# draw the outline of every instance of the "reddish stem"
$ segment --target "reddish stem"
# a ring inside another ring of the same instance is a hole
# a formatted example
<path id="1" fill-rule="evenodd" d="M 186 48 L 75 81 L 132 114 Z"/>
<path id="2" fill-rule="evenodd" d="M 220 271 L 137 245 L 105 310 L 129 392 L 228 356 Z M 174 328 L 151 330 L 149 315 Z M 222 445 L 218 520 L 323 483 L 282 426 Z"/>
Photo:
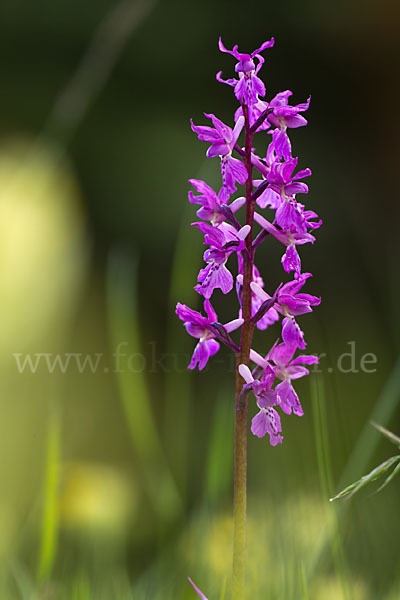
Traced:
<path id="1" fill-rule="evenodd" d="M 236 370 L 235 432 L 234 463 L 234 540 L 233 563 L 233 600 L 243 600 L 245 596 L 246 546 L 247 494 L 247 398 L 239 399 L 240 393 L 245 382 Z M 245 141 L 244 162 L 248 175 L 246 183 L 246 224 L 250 226 L 250 231 L 245 241 L 245 250 L 243 254 L 243 274 L 242 311 L 244 322 L 242 328 L 240 350 L 237 356 L 237 365 L 242 364 L 248 365 L 254 329 L 254 325 L 251 322 L 251 290 L 250 285 L 253 276 L 254 254 L 254 249 L 252 244 L 255 203 L 253 196 L 253 184 L 251 154 L 253 135 L 249 120 L 248 107 L 243 103 L 243 113 L 245 120 Z"/>

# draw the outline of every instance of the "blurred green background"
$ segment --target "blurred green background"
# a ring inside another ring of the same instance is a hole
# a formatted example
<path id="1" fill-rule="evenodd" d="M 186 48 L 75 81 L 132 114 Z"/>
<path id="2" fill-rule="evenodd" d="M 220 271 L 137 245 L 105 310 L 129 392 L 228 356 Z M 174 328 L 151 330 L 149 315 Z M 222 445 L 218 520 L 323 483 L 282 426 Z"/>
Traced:
<path id="1" fill-rule="evenodd" d="M 234 62 L 217 51 L 219 34 L 227 46 L 249 51 L 273 35 L 277 45 L 267 53 L 262 73 L 269 97 L 290 87 L 296 104 L 312 94 L 308 128 L 293 131 L 294 154 L 314 172 L 307 204 L 325 220 L 314 248 L 303 247 L 303 269 L 315 273 L 309 289 L 324 298 L 321 307 L 302 321 L 311 352 L 324 353 L 318 373 L 296 385 L 305 411 L 304 418 L 285 417 L 283 447 L 272 448 L 263 440 L 249 438 L 249 599 L 393 600 L 400 598 L 399 485 L 397 479 L 380 494 L 370 495 L 372 489 L 348 502 L 329 504 L 330 496 L 392 454 L 392 447 L 368 424 L 371 418 L 399 433 L 400 364 L 399 359 L 399 301 L 398 104 L 399 8 L 393 2 L 257 2 L 109 1 L 66 2 L 3 0 L 0 6 L 0 404 L 0 599 L 187 599 L 195 597 L 185 578 L 189 574 L 211 599 L 228 597 L 231 556 L 233 373 L 231 357 L 223 349 L 204 374 L 184 370 L 194 345 L 173 313 L 177 300 L 199 307 L 193 289 L 202 254 L 200 235 L 189 225 L 195 211 L 187 202 L 188 177 L 202 178 L 218 186 L 218 163 L 204 158 L 206 146 L 196 140 L 189 126 L 189 116 L 199 123 L 205 110 L 231 123 L 235 104 L 230 90 L 214 81 L 218 69 L 228 77 Z M 258 253 L 257 263 L 270 290 L 281 281 L 280 250 L 270 239 Z M 223 321 L 232 318 L 235 304 L 217 294 L 215 305 Z M 264 352 L 275 336 L 274 330 L 256 338 L 257 349 Z M 362 357 L 369 352 L 377 357 L 370 374 L 361 368 Z M 341 355 L 354 349 L 355 362 Z M 35 365 L 22 367 L 28 354 Z"/>

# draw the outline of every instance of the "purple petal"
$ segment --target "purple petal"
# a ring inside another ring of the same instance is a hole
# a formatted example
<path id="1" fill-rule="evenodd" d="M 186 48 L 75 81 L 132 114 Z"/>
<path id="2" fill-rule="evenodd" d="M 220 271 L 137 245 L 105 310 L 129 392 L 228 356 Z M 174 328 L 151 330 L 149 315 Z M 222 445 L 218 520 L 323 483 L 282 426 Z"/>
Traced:
<path id="1" fill-rule="evenodd" d="M 285 254 L 283 255 L 281 260 L 284 270 L 288 273 L 294 271 L 300 274 L 301 268 L 301 263 L 299 255 L 294 245 L 290 245 L 287 249 Z"/>
<path id="2" fill-rule="evenodd" d="M 273 348 L 271 352 L 269 353 L 268 357 L 277 365 L 281 367 L 286 367 L 291 360 L 296 350 L 296 346 L 294 345 L 290 346 L 282 343 Z"/>
<path id="3" fill-rule="evenodd" d="M 233 277 L 229 270 L 225 266 L 224 264 L 220 265 L 215 263 L 210 263 L 205 268 L 200 271 L 198 279 L 199 284 L 194 287 L 196 291 L 207 299 L 209 299 L 213 293 L 214 289 L 219 288 L 225 294 L 232 290 L 233 284 Z"/>
<path id="4" fill-rule="evenodd" d="M 184 325 L 188 334 L 195 338 L 200 339 L 204 337 L 207 334 L 208 330 L 208 322 L 207 325 L 203 325 L 187 322 Z"/>
<path id="5" fill-rule="evenodd" d="M 285 122 L 287 127 L 292 128 L 296 128 L 307 125 L 307 120 L 303 117 L 300 115 L 290 115 L 285 117 Z"/>
<path id="6" fill-rule="evenodd" d="M 286 161 L 290 160 L 291 156 L 291 146 L 290 141 L 285 130 L 274 130 L 273 139 L 276 153 L 279 157 L 283 157 Z"/>
<path id="7" fill-rule="evenodd" d="M 297 395 L 291 384 L 289 380 L 286 380 L 276 386 L 276 391 L 280 400 L 280 406 L 286 414 L 291 414 L 292 410 L 295 415 L 299 416 L 303 416 L 304 413 L 300 403 Z"/>
<path id="8" fill-rule="evenodd" d="M 265 191 L 257 198 L 257 204 L 263 209 L 270 205 L 270 209 L 276 210 L 280 206 L 281 202 L 281 198 L 279 194 L 271 188 L 267 187 Z"/>
<path id="9" fill-rule="evenodd" d="M 242 326 L 244 321 L 242 318 L 237 318 L 239 319 L 235 319 L 229 322 L 224 325 L 226 331 L 229 333 L 237 329 Z"/>
<path id="10" fill-rule="evenodd" d="M 291 346 L 295 345 L 297 347 L 301 349 L 305 349 L 306 345 L 304 339 L 304 335 L 299 326 L 293 317 L 287 317 L 283 320 L 282 327 L 282 338 L 285 344 Z"/>
<path id="11" fill-rule="evenodd" d="M 293 180 L 303 179 L 304 178 L 312 175 L 311 169 L 307 168 L 308 169 L 301 170 L 296 173 L 293 177 Z M 315 216 L 317 216 L 316 214 Z"/>
<path id="12" fill-rule="evenodd" d="M 258 100 L 257 95 L 263 97 L 264 97 L 266 92 L 264 83 L 262 81 L 258 76 L 254 75 L 252 77 L 252 82 L 254 90 L 255 100 L 256 101 L 251 104 L 255 104 Z"/>
<path id="13" fill-rule="evenodd" d="M 312 311 L 310 304 L 307 300 L 302 299 L 298 296 L 293 296 L 285 294 L 279 294 L 279 302 L 283 308 L 284 305 L 289 311 L 290 315 L 295 316 L 301 315 Z"/>
<path id="14" fill-rule="evenodd" d="M 220 344 L 215 340 L 211 339 L 209 340 L 201 341 L 197 344 L 193 353 L 191 361 L 188 367 L 191 370 L 195 368 L 198 363 L 199 370 L 203 370 L 208 361 L 209 357 L 215 354 L 219 350 Z"/>
<path id="15" fill-rule="evenodd" d="M 229 207 L 232 212 L 233 213 L 237 212 L 241 207 L 245 205 L 246 201 L 245 197 L 240 197 L 231 202 L 231 203 L 229 206 Z"/>
<path id="16" fill-rule="evenodd" d="M 250 351 L 250 360 L 251 360 L 256 364 L 264 369 L 268 364 L 268 362 L 255 351 L 252 348 Z"/>
<path id="17" fill-rule="evenodd" d="M 265 314 L 257 323 L 257 328 L 260 330 L 266 330 L 269 326 L 273 324 L 278 320 L 279 320 L 279 315 L 275 308 L 270 308 Z M 258 304 L 258 309 L 254 308 L 254 314 L 260 307 L 262 303 L 260 301 Z"/>
<path id="18" fill-rule="evenodd" d="M 207 315 L 210 323 L 214 323 L 218 321 L 218 317 L 209 300 L 205 300 L 204 303 L 204 308 Z"/>
<path id="19" fill-rule="evenodd" d="M 225 237 L 223 231 L 218 227 L 216 227 L 208 223 L 197 222 L 192 224 L 193 226 L 197 226 L 200 231 L 204 234 L 204 243 L 218 249 L 221 249 L 225 243 Z"/>
<path id="20" fill-rule="evenodd" d="M 257 49 L 252 52 L 251 56 L 253 57 L 257 54 L 265 50 L 266 49 L 273 47 L 274 43 L 274 38 L 272 37 L 269 41 L 263 42 L 261 46 Z"/>
<path id="21" fill-rule="evenodd" d="M 243 99 L 242 98 L 246 96 L 247 87 L 246 82 L 246 78 L 241 74 L 240 78 L 236 83 L 234 92 L 236 97 L 239 102 Z M 245 99 L 245 103 L 248 104 L 247 99 L 246 97 Z"/>
<path id="22" fill-rule="evenodd" d="M 306 368 L 302 366 L 298 365 L 290 365 L 292 366 L 288 366 L 286 370 L 291 380 L 294 380 L 300 378 L 309 374 L 309 370 Z"/>
<path id="23" fill-rule="evenodd" d="M 243 364 L 240 364 L 238 368 L 239 373 L 246 383 L 247 384 L 252 384 L 254 380 L 252 376 L 251 372 L 248 366 Z"/>
<path id="24" fill-rule="evenodd" d="M 285 191 L 286 195 L 294 195 L 298 193 L 308 193 L 309 189 L 308 187 L 305 183 L 299 182 L 294 182 L 285 186 Z"/>
<path id="25" fill-rule="evenodd" d="M 237 80 L 233 78 L 225 80 L 222 77 L 222 71 L 220 71 L 216 74 L 216 78 L 218 82 L 224 83 L 231 86 L 235 86 L 237 82 Z"/>
<path id="26" fill-rule="evenodd" d="M 208 126 L 195 126 L 191 118 L 190 122 L 192 130 L 198 135 L 199 140 L 214 143 L 223 141 L 220 134 L 214 129 Z"/>
<path id="27" fill-rule="evenodd" d="M 271 100 L 270 105 L 274 107 L 287 105 L 288 101 L 288 98 L 294 94 L 289 90 L 287 90 L 279 93 Z"/>
<path id="28" fill-rule="evenodd" d="M 230 148 L 233 149 L 233 147 L 236 143 L 243 128 L 245 123 L 245 120 L 243 116 L 241 118 L 240 116 L 236 123 L 234 129 L 232 133 L 232 138 L 230 144 Z"/>
<path id="29" fill-rule="evenodd" d="M 281 430 L 282 432 L 280 417 L 276 410 L 272 408 L 268 408 L 264 410 L 266 417 L 266 427 L 270 438 L 270 442 L 271 446 L 275 446 L 280 443 L 282 443 L 283 438 L 280 434 Z"/>
<path id="30" fill-rule="evenodd" d="M 232 55 L 238 60 L 240 60 L 240 56 L 241 56 L 238 51 L 238 47 L 236 44 L 233 49 L 234 50 L 230 50 L 226 49 L 222 42 L 221 37 L 219 37 L 219 49 L 221 52 L 228 53 Z"/>
<path id="31" fill-rule="evenodd" d="M 220 137 L 228 143 L 232 140 L 232 129 L 225 124 L 212 113 L 203 113 L 206 117 L 212 120 L 213 125 L 218 133 L 219 133 Z"/>
<path id="32" fill-rule="evenodd" d="M 176 308 L 176 313 L 180 320 L 186 323 L 186 322 L 206 326 L 206 319 L 198 312 L 191 309 L 185 305 L 178 302 Z"/>
<path id="33" fill-rule="evenodd" d="M 284 232 L 279 230 L 262 216 L 255 212 L 254 215 L 254 219 L 259 225 L 283 244 L 288 244 L 289 240 L 288 235 Z"/>
<path id="34" fill-rule="evenodd" d="M 208 196 L 216 198 L 216 194 L 214 190 L 205 182 L 201 180 L 193 179 L 188 179 L 189 183 L 194 187 L 195 187 L 196 191 L 205 196 L 208 197 Z"/>
<path id="35" fill-rule="evenodd" d="M 300 293 L 295 297 L 300 300 L 308 303 L 312 306 L 318 306 L 321 302 L 321 298 L 305 293 Z"/>
<path id="36" fill-rule="evenodd" d="M 262 382 L 260 387 L 260 382 L 256 382 L 253 386 L 257 395 L 257 401 L 259 408 L 267 409 L 277 405 L 278 401 L 279 401 L 275 390 L 262 389 Z"/>
<path id="37" fill-rule="evenodd" d="M 312 276 L 311 273 L 303 273 L 302 275 L 295 279 L 286 283 L 282 286 L 280 290 L 280 294 L 285 294 L 294 295 L 298 293 L 305 283 L 308 278 Z"/>
<path id="38" fill-rule="evenodd" d="M 299 355 L 293 360 L 291 364 L 305 364 L 310 365 L 319 363 L 319 360 L 317 356 L 313 355 Z"/>
<path id="39" fill-rule="evenodd" d="M 246 169 L 244 165 L 240 160 L 236 159 L 231 156 L 226 156 L 221 159 L 221 170 L 223 182 L 226 189 L 228 193 L 233 193 L 236 189 L 236 181 L 240 184 L 244 184 L 247 179 L 248 174 Z"/>
<path id="40" fill-rule="evenodd" d="M 264 437 L 267 432 L 268 425 L 267 423 L 268 419 L 264 410 L 260 410 L 253 418 L 251 422 L 251 432 L 256 436 L 260 438 Z"/>

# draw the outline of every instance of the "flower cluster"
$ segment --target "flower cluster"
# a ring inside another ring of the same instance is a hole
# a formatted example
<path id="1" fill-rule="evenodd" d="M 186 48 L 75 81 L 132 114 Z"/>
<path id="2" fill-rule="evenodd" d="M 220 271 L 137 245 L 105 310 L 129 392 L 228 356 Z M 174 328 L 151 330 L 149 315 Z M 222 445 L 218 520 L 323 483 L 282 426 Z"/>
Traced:
<path id="1" fill-rule="evenodd" d="M 197 212 L 198 221 L 193 224 L 205 238 L 204 266 L 200 271 L 195 289 L 203 297 L 206 316 L 179 303 L 176 311 L 189 334 L 198 340 L 189 367 L 203 369 L 211 356 L 218 352 L 221 342 L 232 349 L 237 357 L 237 370 L 242 382 L 242 389 L 238 402 L 246 402 L 250 391 L 254 395 L 258 410 L 252 420 L 251 432 L 260 438 L 268 434 L 272 447 L 283 441 L 279 410 L 287 414 L 303 415 L 303 410 L 292 382 L 309 373 L 308 366 L 318 362 L 317 356 L 295 353 L 306 349 L 304 334 L 297 319 L 310 311 L 321 302 L 319 298 L 302 291 L 312 274 L 303 271 L 297 246 L 316 241 L 312 232 L 322 224 L 315 212 L 305 209 L 302 199 L 308 192 L 308 185 L 303 181 L 311 175 L 310 169 L 298 169 L 298 158 L 294 157 L 288 131 L 308 124 L 303 114 L 309 107 L 310 101 L 295 105 L 288 104 L 293 93 L 287 90 L 266 101 L 266 88 L 259 75 L 264 59 L 262 53 L 275 44 L 272 38 L 250 54 L 240 53 L 237 46 L 229 50 L 219 41 L 219 50 L 234 56 L 236 77 L 224 80 L 220 71 L 216 80 L 232 87 L 239 105 L 235 111 L 234 122 L 227 125 L 214 115 L 206 113 L 207 125 L 196 125 L 191 120 L 191 128 L 201 141 L 208 143 L 207 158 L 220 157 L 221 187 L 217 192 L 202 180 L 188 180 L 195 190 L 189 192 L 189 201 L 200 206 Z M 286 280 L 268 294 L 254 261 L 255 251 L 268 236 L 275 239 L 283 248 L 282 265 Z M 238 299 L 238 312 L 232 322 L 221 324 L 211 304 L 212 294 L 219 289 L 224 295 L 235 289 Z M 251 348 L 254 327 L 264 330 L 280 325 L 280 336 L 269 350 L 260 354 Z M 257 155 L 252 145 L 253 137 L 258 134 L 266 136 L 265 155 Z M 237 258 L 237 272 L 235 278 L 231 271 L 232 254 Z M 236 343 L 229 334 L 241 328 L 240 342 Z M 246 188 L 245 196 L 234 198 L 238 185 Z M 244 207 L 247 221 L 242 226 L 238 216 Z"/>

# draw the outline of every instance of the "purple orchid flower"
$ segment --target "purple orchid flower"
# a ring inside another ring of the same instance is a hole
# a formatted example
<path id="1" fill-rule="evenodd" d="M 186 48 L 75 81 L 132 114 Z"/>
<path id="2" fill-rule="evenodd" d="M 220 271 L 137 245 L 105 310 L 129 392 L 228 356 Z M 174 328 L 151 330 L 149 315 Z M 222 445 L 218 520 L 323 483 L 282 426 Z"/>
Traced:
<path id="1" fill-rule="evenodd" d="M 292 94 L 291 90 L 287 90 L 278 94 L 270 101 L 269 106 L 274 108 L 273 112 L 268 117 L 269 122 L 277 128 L 273 132 L 273 139 L 278 156 L 288 160 L 291 158 L 291 144 L 286 131 L 289 128 L 297 128 L 307 124 L 307 120 L 298 113 L 308 110 L 310 102 L 310 98 L 304 103 L 293 106 L 288 105 L 288 99 Z"/>
<path id="2" fill-rule="evenodd" d="M 250 227 L 247 224 L 237 231 L 227 223 L 223 223 L 217 227 L 207 224 L 209 223 L 193 223 L 205 234 L 204 243 L 211 246 L 204 254 L 203 259 L 208 263 L 206 267 L 200 270 L 198 278 L 198 285 L 195 286 L 195 290 L 206 298 L 210 298 L 215 288 L 219 288 L 225 294 L 231 291 L 233 284 L 233 276 L 225 265 L 231 253 L 235 251 L 240 252 L 244 247 L 244 240 L 250 231 Z"/>
<path id="3" fill-rule="evenodd" d="M 294 345 L 301 349 L 305 349 L 306 345 L 304 339 L 304 335 L 297 323 L 295 317 L 312 311 L 312 307 L 320 304 L 321 299 L 315 296 L 298 292 L 303 286 L 307 278 L 311 276 L 310 272 L 301 275 L 296 279 L 285 284 L 278 290 L 277 301 L 274 306 L 278 312 L 284 316 L 282 327 L 282 338 L 285 344 L 289 346 Z M 250 287 L 254 293 L 259 296 L 263 302 L 269 298 L 268 294 L 259 286 L 253 282 Z"/>
<path id="4" fill-rule="evenodd" d="M 188 368 L 193 369 L 198 365 L 199 370 L 203 370 L 207 363 L 209 358 L 218 352 L 220 345 L 215 339 L 215 329 L 209 326 L 218 323 L 218 317 L 209 300 L 204 300 L 204 307 L 207 317 L 205 317 L 198 312 L 191 309 L 185 305 L 178 303 L 176 307 L 176 313 L 180 320 L 182 320 L 187 331 L 191 336 L 200 339 L 194 350 L 191 361 Z M 243 323 L 243 319 L 236 319 L 223 326 L 226 332 L 229 333 L 240 327 Z"/>
<path id="5" fill-rule="evenodd" d="M 268 432 L 270 440 L 270 443 L 273 447 L 282 442 L 283 438 L 279 433 L 282 431 L 280 418 L 278 412 L 272 407 L 279 404 L 279 400 L 276 391 L 271 389 L 275 376 L 274 370 L 268 364 L 262 374 L 260 380 L 255 380 L 248 366 L 240 364 L 238 368 L 240 374 L 246 383 L 244 388 L 251 389 L 256 399 L 259 411 L 252 419 L 251 428 L 252 433 L 259 438 L 264 437 Z"/>
<path id="6" fill-rule="evenodd" d="M 296 345 L 288 346 L 284 343 L 278 344 L 278 339 L 265 358 L 261 356 L 256 352 L 252 350 L 250 354 L 250 359 L 259 367 L 263 369 L 271 368 L 271 360 L 274 364 L 273 367 L 275 375 L 282 381 L 274 388 L 279 398 L 279 405 L 286 414 L 291 414 L 292 410 L 298 417 L 304 414 L 296 392 L 291 384 L 291 380 L 297 379 L 309 374 L 309 370 L 301 365 L 308 364 L 306 365 L 318 364 L 318 357 L 313 355 L 302 355 L 292 359 L 296 349 Z"/>
<path id="7" fill-rule="evenodd" d="M 308 193 L 308 187 L 304 182 L 297 181 L 311 175 L 311 169 L 303 169 L 293 176 L 293 171 L 299 161 L 295 158 L 283 163 L 279 162 L 272 163 L 270 170 L 266 177 L 268 185 L 262 193 L 257 199 L 258 205 L 262 208 L 269 206 L 277 211 L 275 218 L 277 223 L 283 230 L 304 233 L 307 231 L 307 222 L 302 205 L 296 201 L 295 194 L 300 193 Z M 265 182 L 259 179 L 255 184 L 261 185 Z"/>
<path id="8" fill-rule="evenodd" d="M 221 205 L 225 204 L 224 198 L 225 196 L 221 187 L 221 189 L 218 196 L 215 191 L 202 180 L 190 179 L 189 181 L 200 195 L 196 195 L 191 191 L 188 192 L 189 201 L 193 204 L 201 205 L 201 208 L 196 212 L 197 216 L 205 221 L 209 221 L 214 225 L 219 225 L 227 219 L 221 209 Z M 244 197 L 240 197 L 231 202 L 228 207 L 233 214 L 244 205 L 246 201 Z"/>
<path id="9" fill-rule="evenodd" d="M 261 208 L 265 208 L 268 204 L 279 208 L 279 198 L 274 200 L 270 197 L 272 192 L 284 199 L 293 196 L 298 193 L 308 193 L 308 187 L 305 183 L 298 181 L 312 175 L 311 170 L 307 168 L 299 171 L 294 175 L 292 174 L 298 163 L 298 158 L 292 158 L 285 162 L 279 162 L 276 160 L 271 163 L 270 170 L 266 178 L 269 184 L 267 188 L 259 198 L 257 203 Z"/>
<path id="10" fill-rule="evenodd" d="M 216 75 L 217 80 L 234 87 L 235 96 L 240 102 L 244 99 L 245 104 L 249 106 L 256 104 L 258 100 L 258 96 L 264 97 L 266 92 L 264 84 L 258 76 L 258 73 L 264 63 L 264 59 L 259 53 L 273 46 L 275 41 L 272 37 L 270 41 L 265 42 L 256 50 L 250 54 L 239 53 L 237 44 L 232 50 L 226 49 L 222 42 L 221 38 L 219 38 L 219 48 L 221 52 L 228 53 L 235 57 L 238 61 L 235 67 L 235 71 L 239 74 L 239 80 L 234 79 L 223 80 L 221 71 Z M 256 66 L 254 59 L 257 59 L 258 62 Z"/>
<path id="11" fill-rule="evenodd" d="M 295 231 L 284 231 L 276 227 L 261 215 L 255 212 L 254 217 L 255 221 L 266 231 L 274 236 L 279 241 L 286 246 L 286 250 L 281 260 L 284 270 L 289 273 L 289 272 L 293 271 L 299 275 L 301 272 L 301 261 L 295 245 L 302 245 L 309 242 L 314 243 L 315 237 L 309 233 L 299 233 Z M 320 222 L 312 225 L 319 226 Z M 312 214 L 316 216 L 315 213 Z"/>
<path id="12" fill-rule="evenodd" d="M 297 394 L 290 381 L 300 378 L 309 374 L 309 370 L 305 367 L 300 365 L 307 365 L 318 364 L 318 357 L 313 355 L 300 355 L 293 359 L 296 349 L 295 345 L 289 346 L 283 343 L 274 346 L 268 355 L 268 359 L 276 365 L 275 374 L 282 381 L 275 388 L 280 400 L 280 406 L 285 413 L 289 414 L 293 411 L 298 417 L 304 414 Z"/>
<path id="13" fill-rule="evenodd" d="M 247 179 L 248 173 L 243 163 L 239 160 L 232 157 L 232 152 L 244 125 L 244 118 L 239 118 L 233 130 L 212 114 L 204 113 L 206 117 L 211 119 L 214 127 L 194 125 L 191 119 L 191 125 L 192 129 L 198 136 L 199 140 L 211 143 L 206 153 L 207 157 L 221 156 L 221 170 L 223 185 L 221 196 L 224 201 L 228 200 L 231 193 L 236 192 L 236 183 L 244 184 Z"/>

